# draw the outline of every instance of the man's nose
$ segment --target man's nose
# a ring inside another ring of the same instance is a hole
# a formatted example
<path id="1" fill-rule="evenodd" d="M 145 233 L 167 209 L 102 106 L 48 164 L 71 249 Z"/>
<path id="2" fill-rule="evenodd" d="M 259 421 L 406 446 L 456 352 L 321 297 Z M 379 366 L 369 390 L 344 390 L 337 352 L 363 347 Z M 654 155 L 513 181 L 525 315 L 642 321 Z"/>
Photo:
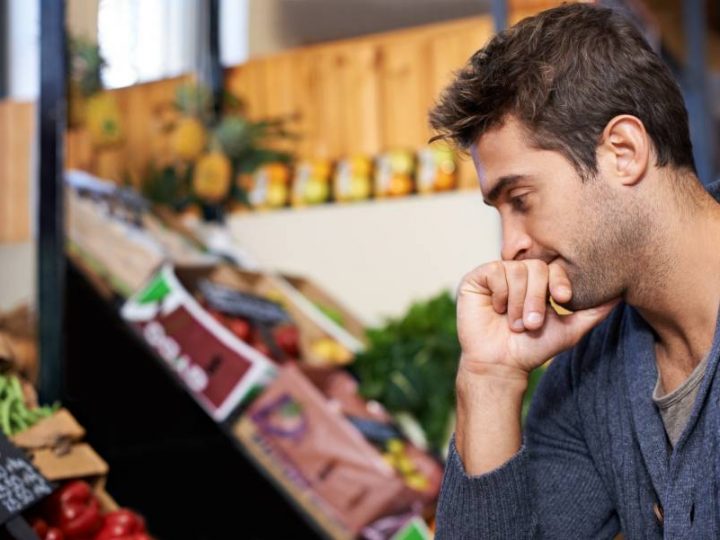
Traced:
<path id="1" fill-rule="evenodd" d="M 503 234 L 501 254 L 502 259 L 507 261 L 512 260 L 521 260 L 527 257 L 532 245 L 532 240 L 526 232 L 521 227 L 513 226 L 508 226 L 503 224 Z"/>

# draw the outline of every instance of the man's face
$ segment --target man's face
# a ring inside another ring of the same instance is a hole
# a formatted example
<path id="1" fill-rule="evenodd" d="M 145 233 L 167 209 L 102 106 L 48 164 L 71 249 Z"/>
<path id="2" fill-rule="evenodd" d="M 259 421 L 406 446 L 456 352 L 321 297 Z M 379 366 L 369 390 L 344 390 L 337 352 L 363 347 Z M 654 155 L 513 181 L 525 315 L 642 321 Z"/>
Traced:
<path id="1" fill-rule="evenodd" d="M 502 260 L 538 259 L 560 265 L 567 273 L 573 287 L 573 297 L 566 307 L 573 310 L 592 307 L 622 295 L 632 274 L 633 263 L 643 242 L 642 231 L 647 230 L 639 213 L 624 201 L 621 193 L 604 175 L 601 167 L 597 177 L 583 182 L 570 162 L 559 152 L 534 148 L 530 146 L 524 131 L 517 120 L 509 116 L 504 124 L 485 133 L 471 151 L 486 203 L 497 208 L 501 216 L 503 233 Z"/>

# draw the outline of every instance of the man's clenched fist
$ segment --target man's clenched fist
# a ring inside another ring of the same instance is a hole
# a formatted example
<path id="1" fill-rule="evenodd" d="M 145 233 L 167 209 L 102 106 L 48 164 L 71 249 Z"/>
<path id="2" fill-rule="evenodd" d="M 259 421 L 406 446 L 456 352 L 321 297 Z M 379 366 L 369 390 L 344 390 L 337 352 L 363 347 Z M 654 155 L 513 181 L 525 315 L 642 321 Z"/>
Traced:
<path id="1" fill-rule="evenodd" d="M 585 333 L 605 318 L 618 301 L 617 299 L 602 305 L 561 317 L 547 304 L 550 297 L 560 304 L 570 301 L 572 294 L 571 284 L 564 270 L 559 264 L 536 260 L 498 261 L 480 266 L 464 277 L 458 290 L 457 301 L 458 334 L 462 350 L 461 369 L 481 375 L 490 375 L 494 377 L 521 378 L 553 356 L 575 345 Z"/>

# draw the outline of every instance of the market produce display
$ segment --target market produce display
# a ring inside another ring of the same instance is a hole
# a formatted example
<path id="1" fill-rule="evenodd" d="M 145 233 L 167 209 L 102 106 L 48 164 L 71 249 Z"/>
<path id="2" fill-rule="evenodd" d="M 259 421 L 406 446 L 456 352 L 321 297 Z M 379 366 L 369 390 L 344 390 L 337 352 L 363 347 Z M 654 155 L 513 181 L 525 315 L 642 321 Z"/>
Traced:
<path id="1" fill-rule="evenodd" d="M 334 190 L 335 198 L 338 202 L 350 202 L 366 200 L 372 195 L 372 165 L 371 160 L 366 156 L 358 155 L 350 158 L 338 161 L 334 175 L 334 182 L 333 186 Z"/>
<path id="2" fill-rule="evenodd" d="M 279 363 L 300 358 L 299 330 L 291 321 L 289 316 L 279 305 L 259 296 L 230 289 L 206 280 L 199 285 L 203 295 L 200 300 L 212 316 L 231 331 L 237 337 L 262 354 Z"/>
<path id="3" fill-rule="evenodd" d="M 454 406 L 454 381 L 460 350 L 456 332 L 455 302 L 447 292 L 429 300 L 415 303 L 403 317 L 387 321 L 384 326 L 368 330 L 369 347 L 357 356 L 353 369 L 360 381 L 360 391 L 366 398 L 380 401 L 393 413 L 409 413 L 418 421 L 426 437 L 429 448 L 438 453 L 448 440 Z"/>
<path id="4" fill-rule="evenodd" d="M 146 530 L 144 518 L 131 510 L 125 508 L 104 512 L 101 503 L 87 482 L 78 479 L 64 484 L 42 503 L 39 508 L 31 513 L 30 524 L 38 536 L 43 540 L 152 540 Z"/>
<path id="5" fill-rule="evenodd" d="M 321 523 L 326 523 L 333 538 L 344 539 L 355 538 L 366 527 L 385 516 L 403 513 L 412 508 L 423 511 L 431 507 L 440 487 L 441 465 L 436 460 L 407 441 L 402 440 L 389 415 L 376 403 L 371 405 L 359 396 L 355 382 L 345 371 L 323 372 L 305 371 L 296 365 L 287 365 L 280 369 L 278 376 L 252 404 L 234 428 L 235 433 L 269 474 L 285 485 L 303 504 L 305 510 Z"/>
<path id="6" fill-rule="evenodd" d="M 250 204 L 254 209 L 271 209 L 285 207 L 290 202 L 290 190 L 289 185 L 291 172 L 289 166 L 283 163 L 272 163 L 259 167 L 253 174 L 240 175 L 240 185 L 247 193 L 247 197 Z"/>
<path id="7" fill-rule="evenodd" d="M 158 123 L 164 136 L 168 139 L 168 155 L 149 164 L 141 175 L 141 182 L 144 195 L 154 202 L 182 212 L 190 208 L 200 208 L 205 218 L 221 219 L 224 212 L 239 204 L 245 206 L 252 205 L 260 208 L 281 206 L 288 202 L 287 182 L 277 182 L 278 174 L 292 159 L 288 153 L 271 148 L 271 142 L 293 137 L 285 128 L 286 118 L 277 118 L 252 121 L 244 115 L 241 104 L 230 92 L 224 95 L 221 114 L 217 115 L 212 105 L 212 96 L 207 88 L 198 84 L 182 84 L 176 88 L 175 101 L 157 109 Z M 261 170 L 268 165 L 267 174 L 271 181 L 265 187 Z"/>
<path id="8" fill-rule="evenodd" d="M 59 405 L 53 406 L 28 406 L 27 399 L 20 380 L 16 375 L 8 374 L 0 374 L 0 428 L 2 432 L 9 436 L 22 432 L 40 420 L 51 415 L 58 409 Z"/>
<path id="9" fill-rule="evenodd" d="M 390 538 L 416 518 L 422 523 L 431 521 L 442 474 L 442 453 L 453 427 L 455 369 L 460 352 L 456 334 L 455 303 L 448 291 L 412 306 L 406 314 L 377 328 L 367 329 L 326 292 L 306 278 L 244 270 L 225 263 L 177 265 L 165 260 L 124 303 L 121 313 L 216 422 L 232 421 L 231 432 L 256 463 L 332 538 Z M 418 159 L 420 166 L 439 171 L 450 168 L 447 154 L 437 149 Z M 390 174 L 404 175 L 415 163 L 413 154 L 387 155 Z M 330 180 L 329 162 L 308 163 L 308 182 L 319 176 Z M 533 374 L 523 411 L 524 415 L 539 373 Z M 87 245 L 90 258 L 104 243 L 100 241 Z M 87 213 L 102 211 L 102 206 L 86 207 Z M 146 227 L 143 232 L 153 237 L 158 231 Z M 268 164 L 264 172 L 280 175 Z M 311 199 L 302 198 L 300 204 L 311 204 Z M 119 262 L 107 259 L 110 269 Z M 324 187 L 315 195 L 325 197 Z M 216 188 L 209 180 L 208 191 Z"/>
<path id="10" fill-rule="evenodd" d="M 328 201 L 330 196 L 330 188 L 332 165 L 330 161 L 326 159 L 316 159 L 301 162 L 297 164 L 295 175 L 292 186 L 291 202 L 293 207 L 300 207 L 310 205 L 317 205 Z"/>
<path id="11" fill-rule="evenodd" d="M 394 150 L 379 155 L 376 159 L 376 166 L 374 182 L 374 186 L 375 196 L 379 198 L 404 196 L 413 192 L 415 188 L 414 184 L 415 162 L 414 156 L 411 152 L 403 150 Z"/>

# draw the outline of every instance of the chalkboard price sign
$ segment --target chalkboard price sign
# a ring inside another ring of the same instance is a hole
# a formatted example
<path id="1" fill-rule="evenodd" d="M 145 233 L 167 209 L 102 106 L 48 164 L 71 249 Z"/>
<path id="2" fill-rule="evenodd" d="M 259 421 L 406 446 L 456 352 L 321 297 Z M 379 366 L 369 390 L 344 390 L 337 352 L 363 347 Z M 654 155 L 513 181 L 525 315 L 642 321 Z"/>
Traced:
<path id="1" fill-rule="evenodd" d="M 0 432 L 0 524 L 5 524 L 13 517 L 52 493 L 53 489 L 49 483 L 28 461 L 24 454 L 17 448 Z"/>

